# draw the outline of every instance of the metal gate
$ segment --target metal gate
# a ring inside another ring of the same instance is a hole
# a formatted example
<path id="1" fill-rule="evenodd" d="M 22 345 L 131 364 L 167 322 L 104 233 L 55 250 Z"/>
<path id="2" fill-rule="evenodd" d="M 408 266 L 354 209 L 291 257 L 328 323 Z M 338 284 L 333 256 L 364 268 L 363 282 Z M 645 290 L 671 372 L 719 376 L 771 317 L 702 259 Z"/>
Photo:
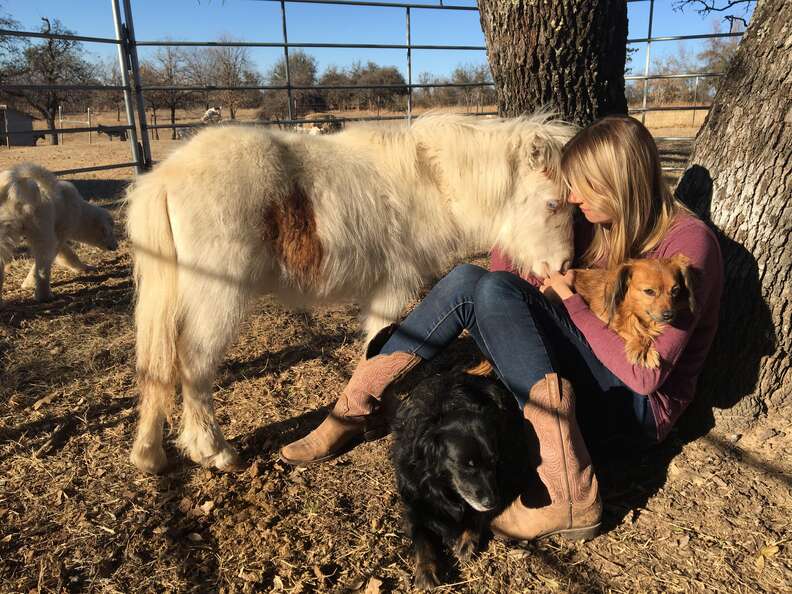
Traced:
<path id="1" fill-rule="evenodd" d="M 413 82 L 412 50 L 434 50 L 479 51 L 486 50 L 485 46 L 412 44 L 411 13 L 417 10 L 476 11 L 476 6 L 445 5 L 443 0 L 430 4 L 357 0 L 258 0 L 264 2 L 274 2 L 280 5 L 282 42 L 202 41 L 137 40 L 134 25 L 130 0 L 111 0 L 115 37 L 92 37 L 0 29 L 0 35 L 36 38 L 51 38 L 117 45 L 121 85 L 52 85 L 10 84 L 5 86 L 10 89 L 28 89 L 97 90 L 123 93 L 128 124 L 114 128 L 128 130 L 131 161 L 56 171 L 61 175 L 134 166 L 139 173 L 151 167 L 152 161 L 149 137 L 149 129 L 188 127 L 192 124 L 162 124 L 150 126 L 146 120 L 145 91 L 183 90 L 188 91 L 256 90 L 286 91 L 288 98 L 288 118 L 255 123 L 259 125 L 277 125 L 316 122 L 320 120 L 295 119 L 292 109 L 292 92 L 300 90 L 363 90 L 407 87 L 405 116 L 342 117 L 346 121 L 411 119 L 413 112 L 413 90 L 426 87 L 491 87 L 495 83 L 438 83 L 422 84 Z M 285 57 L 286 85 L 214 86 L 164 86 L 142 84 L 138 48 L 147 46 L 236 47 L 281 48 Z M 312 4 L 369 7 L 385 7 L 402 10 L 405 18 L 405 44 L 370 44 L 306 42 L 289 43 L 286 4 Z M 396 49 L 406 52 L 407 68 L 407 85 L 348 85 L 334 86 L 322 85 L 304 86 L 293 84 L 289 64 L 289 48 Z M 626 81 L 643 81 L 642 106 L 630 109 L 630 113 L 637 114 L 643 119 L 648 112 L 678 110 L 707 110 L 711 105 L 689 106 L 662 106 L 648 107 L 647 102 L 649 81 L 661 79 L 694 79 L 723 76 L 721 72 L 694 72 L 649 75 L 652 43 L 741 36 L 742 32 L 679 36 L 653 36 L 653 22 L 655 0 L 626 0 L 630 2 L 649 2 L 649 15 L 647 37 L 628 40 L 628 44 L 646 44 L 644 74 L 624 76 Z M 35 131 L 41 133 L 73 133 L 99 131 L 96 126 L 39 130 Z M 693 137 L 656 137 L 657 140 L 692 141 Z M 476 115 L 491 115 L 485 111 Z"/>

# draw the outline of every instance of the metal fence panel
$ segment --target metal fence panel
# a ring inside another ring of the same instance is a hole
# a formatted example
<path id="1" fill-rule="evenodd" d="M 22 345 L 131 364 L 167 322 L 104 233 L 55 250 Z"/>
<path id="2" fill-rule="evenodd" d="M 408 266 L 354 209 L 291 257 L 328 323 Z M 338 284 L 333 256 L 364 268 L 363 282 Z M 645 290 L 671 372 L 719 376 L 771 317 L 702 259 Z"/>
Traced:
<path id="1" fill-rule="evenodd" d="M 152 165 L 152 159 L 147 130 L 194 127 L 200 124 L 166 124 L 149 126 L 146 119 L 145 92 L 174 90 L 197 91 L 248 90 L 284 90 L 288 97 L 288 118 L 256 122 L 260 125 L 285 125 L 322 121 L 316 120 L 296 119 L 293 110 L 293 90 L 363 90 L 397 88 L 406 88 L 406 111 L 404 116 L 348 117 L 338 118 L 347 121 L 392 120 L 406 119 L 411 122 L 413 111 L 413 90 L 418 88 L 467 87 L 492 87 L 493 82 L 420 84 L 413 82 L 412 63 L 412 50 L 426 50 L 483 51 L 486 46 L 413 44 L 411 30 L 411 10 L 478 11 L 477 6 L 447 5 L 440 0 L 436 3 L 385 2 L 357 0 L 256 0 L 260 2 L 275 2 L 280 5 L 282 42 L 136 40 L 130 0 L 111 0 L 116 38 L 8 30 L 0 29 L 0 35 L 23 37 L 60 39 L 84 42 L 116 44 L 118 51 L 118 58 L 122 81 L 122 85 L 61 85 L 11 84 L 5 86 L 10 89 L 40 89 L 122 91 L 128 125 L 115 127 L 128 130 L 132 161 L 63 171 L 59 173 L 74 173 L 134 165 L 139 173 Z M 209 47 L 266 47 L 283 48 L 287 81 L 285 85 L 241 85 L 237 86 L 193 85 L 146 85 L 142 83 L 137 48 L 158 46 Z M 367 7 L 387 7 L 404 10 L 406 44 L 384 44 L 289 42 L 286 8 L 288 3 Z M 397 49 L 406 51 L 407 84 L 355 85 L 293 85 L 289 57 L 289 48 Z M 700 78 L 723 76 L 718 72 L 702 72 L 649 75 L 652 42 L 741 37 L 742 33 L 714 33 L 703 35 L 653 36 L 655 0 L 626 0 L 630 2 L 649 2 L 648 28 L 646 38 L 628 39 L 628 44 L 647 43 L 643 75 L 625 75 L 626 81 L 643 81 L 641 107 L 630 109 L 630 113 L 639 114 L 643 122 L 647 112 L 709 109 L 709 104 L 688 106 L 648 106 L 649 81 L 671 79 L 696 79 L 696 90 Z M 57 129 L 58 134 L 100 130 L 90 127 Z M 692 140 L 692 137 L 668 137 L 667 140 Z M 53 133 L 50 129 L 35 132 Z M 493 115 L 488 111 L 477 115 Z"/>

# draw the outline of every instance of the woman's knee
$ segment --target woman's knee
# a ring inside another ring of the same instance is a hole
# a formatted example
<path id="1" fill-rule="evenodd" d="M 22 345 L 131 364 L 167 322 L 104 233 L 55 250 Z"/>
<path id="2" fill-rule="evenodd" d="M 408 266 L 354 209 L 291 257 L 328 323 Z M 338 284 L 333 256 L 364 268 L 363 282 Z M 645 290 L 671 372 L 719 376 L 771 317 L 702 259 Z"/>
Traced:
<path id="1" fill-rule="evenodd" d="M 461 288 L 468 288 L 468 292 L 471 294 L 481 278 L 488 274 L 487 270 L 479 266 L 467 263 L 463 263 L 454 267 L 442 280 L 445 284 Z"/>
<path id="2" fill-rule="evenodd" d="M 506 300 L 513 299 L 529 303 L 536 295 L 542 295 L 535 287 L 513 273 L 505 271 L 494 271 L 482 276 L 477 283 L 474 295 L 474 302 L 476 306 L 487 307 L 489 303 L 496 305 L 501 304 Z"/>

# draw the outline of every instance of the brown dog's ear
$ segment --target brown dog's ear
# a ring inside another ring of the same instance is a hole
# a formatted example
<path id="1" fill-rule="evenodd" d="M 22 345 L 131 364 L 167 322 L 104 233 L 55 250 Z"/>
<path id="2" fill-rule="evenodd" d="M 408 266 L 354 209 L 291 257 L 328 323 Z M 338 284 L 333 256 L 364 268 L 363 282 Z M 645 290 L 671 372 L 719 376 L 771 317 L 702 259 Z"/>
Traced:
<path id="1" fill-rule="evenodd" d="M 632 271 L 630 263 L 626 263 L 619 266 L 612 286 L 606 291 L 605 300 L 607 307 L 609 321 L 614 318 L 619 307 L 624 300 L 628 290 Z"/>
<path id="2" fill-rule="evenodd" d="M 677 281 L 682 285 L 687 292 L 688 306 L 691 313 L 695 313 L 697 305 L 695 294 L 696 283 L 695 276 L 695 271 L 688 257 L 681 253 L 671 257 L 671 262 L 678 267 L 678 277 Z"/>

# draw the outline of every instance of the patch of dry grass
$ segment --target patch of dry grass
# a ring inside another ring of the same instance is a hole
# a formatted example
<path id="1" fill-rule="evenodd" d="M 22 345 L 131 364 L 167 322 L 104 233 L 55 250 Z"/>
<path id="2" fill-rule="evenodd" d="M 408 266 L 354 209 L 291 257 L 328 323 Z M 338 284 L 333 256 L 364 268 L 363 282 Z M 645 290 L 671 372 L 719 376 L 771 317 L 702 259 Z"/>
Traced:
<path id="1" fill-rule="evenodd" d="M 412 554 L 400 523 L 400 509 L 388 456 L 389 439 L 361 446 L 336 461 L 299 471 L 277 462 L 277 447 L 308 431 L 322 419 L 322 409 L 341 389 L 359 355 L 357 311 L 353 306 L 325 307 L 307 316 L 290 312 L 268 299 L 260 300 L 219 373 L 214 394 L 218 416 L 228 438 L 240 449 L 248 469 L 239 474 L 219 474 L 188 463 L 168 444 L 172 465 L 162 477 L 141 476 L 127 460 L 135 423 L 134 348 L 129 251 L 124 243 L 118 253 L 79 249 L 96 272 L 80 276 L 54 271 L 55 302 L 37 305 L 19 286 L 30 263 L 23 254 L 9 266 L 0 327 L 0 592 L 351 592 L 409 592 Z M 605 504 L 604 534 L 586 544 L 553 539 L 521 547 L 493 541 L 472 563 L 449 568 L 443 592 L 788 592 L 792 583 L 792 478 L 792 434 L 782 418 L 769 418 L 743 436 L 708 435 L 695 440 L 676 433 L 663 446 L 647 452 L 598 452 L 595 459 Z M 115 208 L 125 181 L 96 177 L 78 182 L 85 195 Z M 476 357 L 471 343 L 464 341 L 419 373 L 445 372 Z"/>

